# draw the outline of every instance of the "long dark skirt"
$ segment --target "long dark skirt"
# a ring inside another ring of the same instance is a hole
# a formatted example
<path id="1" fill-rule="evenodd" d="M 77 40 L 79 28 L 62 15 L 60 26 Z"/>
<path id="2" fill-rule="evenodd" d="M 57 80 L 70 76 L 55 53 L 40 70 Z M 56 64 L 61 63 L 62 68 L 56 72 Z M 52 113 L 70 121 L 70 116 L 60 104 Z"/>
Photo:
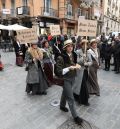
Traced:
<path id="1" fill-rule="evenodd" d="M 83 75 L 83 79 L 82 80 L 80 94 L 78 95 L 74 94 L 75 100 L 79 103 L 85 105 L 89 104 L 88 103 L 89 95 L 87 85 L 88 73 L 87 69 L 85 69 Z"/>
<path id="2" fill-rule="evenodd" d="M 89 68 L 89 74 L 87 83 L 88 89 L 89 94 L 94 94 L 98 96 L 100 95 L 100 90 L 98 82 L 97 73 L 97 68 L 96 68 L 92 66 Z"/>
<path id="3" fill-rule="evenodd" d="M 54 84 L 53 73 L 53 68 L 52 63 L 44 63 L 44 71 L 48 81 L 50 85 Z"/>
<path id="4" fill-rule="evenodd" d="M 32 93 L 33 95 L 38 94 L 40 94 L 45 93 L 49 85 L 49 84 L 45 75 L 41 68 L 39 68 L 39 83 L 29 84 L 26 85 L 26 92 L 29 93 L 32 91 Z M 34 76 L 34 75 L 33 74 L 33 76 Z"/>

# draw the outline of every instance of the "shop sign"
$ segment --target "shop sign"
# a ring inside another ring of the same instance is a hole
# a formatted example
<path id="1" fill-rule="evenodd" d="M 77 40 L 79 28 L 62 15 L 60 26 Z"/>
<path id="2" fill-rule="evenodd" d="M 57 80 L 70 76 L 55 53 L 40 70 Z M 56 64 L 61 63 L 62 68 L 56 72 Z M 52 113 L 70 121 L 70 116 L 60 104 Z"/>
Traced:
<path id="1" fill-rule="evenodd" d="M 17 33 L 17 38 L 21 44 L 32 43 L 33 42 L 37 42 L 38 40 L 38 38 L 36 28 L 29 28 L 31 29 L 27 29 L 16 31 Z"/>
<path id="2" fill-rule="evenodd" d="M 44 22 L 41 22 L 39 23 L 40 27 L 44 27 Z"/>
<path id="3" fill-rule="evenodd" d="M 91 20 L 79 19 L 78 24 L 78 35 L 81 36 L 96 36 L 97 28 L 97 21 L 93 20 Z"/>
<path id="4" fill-rule="evenodd" d="M 18 15 L 22 15 L 23 13 L 23 8 L 22 7 L 18 7 L 17 9 L 17 13 Z"/>
<path id="5" fill-rule="evenodd" d="M 2 13 L 5 14 L 11 14 L 11 10 L 9 9 L 2 9 Z"/>
<path id="6" fill-rule="evenodd" d="M 50 29 L 51 35 L 60 35 L 61 34 L 60 29 L 60 25 L 50 25 Z"/>

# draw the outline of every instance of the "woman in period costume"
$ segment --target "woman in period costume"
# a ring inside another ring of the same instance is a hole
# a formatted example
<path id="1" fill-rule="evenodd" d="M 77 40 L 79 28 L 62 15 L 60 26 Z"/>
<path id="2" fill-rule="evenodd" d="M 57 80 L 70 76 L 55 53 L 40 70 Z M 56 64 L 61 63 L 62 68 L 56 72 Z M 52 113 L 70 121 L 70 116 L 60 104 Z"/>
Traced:
<path id="1" fill-rule="evenodd" d="M 57 57 L 56 64 L 56 72 L 58 76 L 63 78 L 64 81 L 63 90 L 61 97 L 60 106 L 60 110 L 65 111 L 63 112 L 68 112 L 68 108 L 66 106 L 66 101 L 67 101 L 72 115 L 74 119 L 75 123 L 79 124 L 80 125 L 81 125 L 83 120 L 79 117 L 76 111 L 74 98 L 73 93 L 73 86 L 76 74 L 76 69 L 80 69 L 80 65 L 78 64 L 77 63 L 77 57 L 76 53 L 73 52 L 73 45 L 72 40 L 66 40 L 64 43 L 64 50 L 58 58 Z"/>
<path id="2" fill-rule="evenodd" d="M 88 86 L 88 90 L 90 94 L 94 94 L 98 96 L 100 96 L 100 90 L 98 82 L 97 73 L 98 70 L 100 65 L 100 53 L 98 48 L 97 47 L 97 43 L 96 39 L 92 39 L 90 43 L 90 50 L 89 48 L 88 52 L 91 56 L 92 60 L 92 64 L 89 68 L 89 73 L 87 85 Z"/>
<path id="3" fill-rule="evenodd" d="M 41 61 L 43 58 L 43 53 L 41 49 L 37 47 L 37 44 L 36 43 L 32 43 L 31 46 L 26 53 L 25 60 L 25 61 L 28 65 L 28 72 L 26 80 L 27 84 L 26 88 L 26 92 L 28 93 L 32 92 L 32 95 L 41 94 L 47 95 L 45 94 L 47 94 L 46 90 L 47 90 L 49 84 L 48 83 L 46 77 L 44 73 L 41 65 Z"/>
<path id="4" fill-rule="evenodd" d="M 54 84 L 54 83 L 53 80 L 54 82 L 53 75 L 53 66 L 55 63 L 53 56 L 53 53 L 52 49 L 49 45 L 48 41 L 46 40 L 44 41 L 43 42 L 43 49 L 44 53 L 43 51 L 43 57 L 44 71 L 48 80 L 48 81 L 50 85 Z"/>
<path id="5" fill-rule="evenodd" d="M 89 101 L 88 103 L 89 95 L 87 86 L 88 72 L 88 66 L 92 65 L 92 60 L 90 54 L 87 53 L 87 45 L 88 41 L 84 39 L 83 39 L 80 44 L 81 45 L 81 49 L 79 49 L 76 51 L 77 55 L 77 60 L 78 64 L 82 65 L 81 66 L 81 69 L 79 70 L 77 70 L 77 75 L 75 79 L 74 88 L 74 94 L 75 100 L 79 103 L 84 105 L 89 106 Z"/>

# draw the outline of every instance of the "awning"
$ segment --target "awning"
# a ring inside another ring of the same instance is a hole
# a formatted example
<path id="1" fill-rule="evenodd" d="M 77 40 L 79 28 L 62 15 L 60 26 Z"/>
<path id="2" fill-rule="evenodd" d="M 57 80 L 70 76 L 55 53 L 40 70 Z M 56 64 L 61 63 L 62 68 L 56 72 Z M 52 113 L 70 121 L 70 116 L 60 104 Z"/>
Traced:
<path id="1" fill-rule="evenodd" d="M 28 28 L 17 24 L 5 26 L 5 25 L 0 24 L 0 29 L 5 30 L 15 30 L 13 31 L 19 30 L 28 29 Z"/>
<path id="2" fill-rule="evenodd" d="M 7 26 L 0 24 L 0 29 L 2 30 L 6 30 L 7 28 Z"/>
<path id="3" fill-rule="evenodd" d="M 10 30 L 15 30 L 13 31 L 20 30 L 27 29 L 29 28 L 16 24 L 12 25 L 7 26 L 7 29 Z"/>

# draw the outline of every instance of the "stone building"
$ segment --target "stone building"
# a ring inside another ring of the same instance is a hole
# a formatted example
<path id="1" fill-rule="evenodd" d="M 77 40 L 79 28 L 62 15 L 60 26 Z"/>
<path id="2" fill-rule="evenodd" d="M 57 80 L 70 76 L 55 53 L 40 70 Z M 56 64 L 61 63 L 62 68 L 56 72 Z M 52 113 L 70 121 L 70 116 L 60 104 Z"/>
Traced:
<path id="1" fill-rule="evenodd" d="M 37 28 L 38 32 L 38 34 L 49 33 L 49 26 L 51 25 L 58 24 L 60 25 L 61 33 L 64 34 L 75 34 L 77 33 L 77 29 L 78 19 L 84 18 L 86 19 L 97 20 L 98 22 L 98 30 L 97 34 L 99 34 L 101 33 L 101 29 L 103 24 L 102 19 L 102 0 L 0 0 L 0 11 L 1 9 L 0 16 L 0 20 L 1 24 L 13 24 L 18 23 L 27 27 L 32 27 L 34 24 Z"/>
<path id="2" fill-rule="evenodd" d="M 107 35 L 112 32 L 119 32 L 120 30 L 120 0 L 104 0 L 103 5 L 104 5 L 103 12 L 104 12 L 103 17 L 104 24 L 103 25 L 102 31 L 106 33 Z"/>

